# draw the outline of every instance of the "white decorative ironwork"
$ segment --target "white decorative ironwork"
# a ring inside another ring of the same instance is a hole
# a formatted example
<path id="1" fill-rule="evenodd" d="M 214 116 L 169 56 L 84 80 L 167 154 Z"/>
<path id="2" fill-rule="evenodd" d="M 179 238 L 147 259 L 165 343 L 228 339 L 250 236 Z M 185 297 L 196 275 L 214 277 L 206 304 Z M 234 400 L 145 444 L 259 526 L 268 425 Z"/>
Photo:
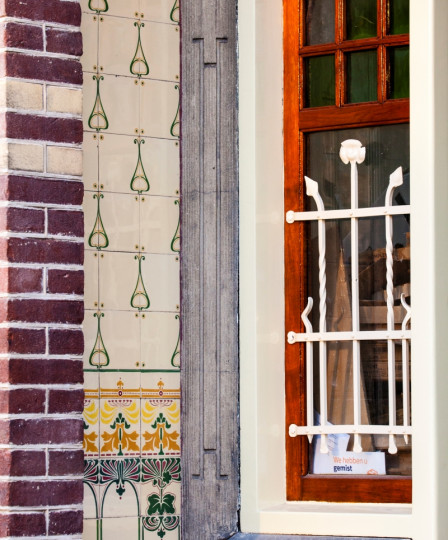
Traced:
<path id="1" fill-rule="evenodd" d="M 364 163 L 366 150 L 359 141 L 351 139 L 342 142 L 339 155 L 344 164 L 351 164 L 351 208 L 344 210 L 325 210 L 317 182 L 305 176 L 307 195 L 313 198 L 317 207 L 316 211 L 295 212 L 291 210 L 286 213 L 286 223 L 315 220 L 318 224 L 319 268 L 319 332 L 314 332 L 308 317 L 313 305 L 313 299 L 308 297 L 308 303 L 301 317 L 305 327 L 305 333 L 288 332 L 287 340 L 289 344 L 306 343 L 307 426 L 289 425 L 289 436 L 307 435 L 310 443 L 314 435 L 321 435 L 321 453 L 328 453 L 327 435 L 342 433 L 354 434 L 354 452 L 362 452 L 361 435 L 389 435 L 389 453 L 397 453 L 396 436 L 401 434 L 407 443 L 412 430 L 410 422 L 409 345 L 411 332 L 408 328 L 410 317 L 410 308 L 402 294 L 401 303 L 406 312 L 400 331 L 395 329 L 393 279 L 393 216 L 410 214 L 410 206 L 393 206 L 394 190 L 404 182 L 401 166 L 391 174 L 386 194 L 384 207 L 358 208 L 358 164 Z M 360 217 L 385 216 L 387 330 L 360 331 L 359 272 L 359 237 L 358 222 Z M 341 332 L 326 332 L 326 312 L 327 294 L 326 287 L 325 220 L 342 218 L 351 219 L 351 268 L 352 330 Z M 361 423 L 361 372 L 360 343 L 364 340 L 388 340 L 388 363 L 389 425 L 365 425 Z M 353 425 L 333 425 L 328 423 L 327 398 L 327 342 L 351 341 L 353 348 Z M 395 342 L 401 340 L 402 346 L 403 396 L 403 426 L 397 426 L 395 375 Z M 319 342 L 320 408 L 320 426 L 314 426 L 313 403 L 313 342 Z"/>

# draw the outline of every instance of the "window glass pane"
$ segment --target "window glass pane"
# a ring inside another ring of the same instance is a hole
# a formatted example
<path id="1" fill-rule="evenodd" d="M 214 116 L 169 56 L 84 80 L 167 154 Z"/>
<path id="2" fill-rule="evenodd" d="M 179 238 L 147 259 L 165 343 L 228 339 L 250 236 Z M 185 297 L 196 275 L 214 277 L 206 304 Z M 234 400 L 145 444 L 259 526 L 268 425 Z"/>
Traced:
<path id="1" fill-rule="evenodd" d="M 335 22 L 334 18 L 335 10 L 335 0 L 306 0 L 306 44 L 310 45 L 328 43 L 333 43 L 335 39 Z"/>
<path id="2" fill-rule="evenodd" d="M 389 34 L 405 34 L 409 33 L 409 0 L 389 0 Z"/>
<path id="3" fill-rule="evenodd" d="M 335 104 L 335 64 L 334 55 L 316 56 L 315 57 L 305 58 L 305 76 L 306 80 L 305 101 L 305 107 L 315 107 L 333 105 Z"/>
<path id="4" fill-rule="evenodd" d="M 370 50 L 366 51 L 356 52 L 346 54 L 347 68 L 347 103 L 357 103 L 377 100 L 377 54 L 376 50 Z"/>
<path id="5" fill-rule="evenodd" d="M 346 5 L 346 39 L 349 40 L 359 39 L 377 36 L 377 4 L 376 0 L 347 0 Z"/>
<path id="6" fill-rule="evenodd" d="M 409 204 L 409 124 L 403 124 L 393 125 L 320 132 L 308 134 L 306 138 L 306 175 L 317 181 L 319 185 L 319 191 L 323 199 L 326 209 L 341 209 L 350 207 L 350 176 L 349 167 L 343 164 L 339 157 L 339 153 L 341 142 L 347 139 L 358 139 L 366 149 L 366 159 L 358 168 L 359 184 L 359 207 L 378 206 L 384 206 L 384 197 L 389 181 L 389 176 L 397 167 L 402 166 L 404 174 L 404 185 L 395 191 L 394 204 Z M 316 210 L 314 202 L 307 196 L 307 202 L 309 210 Z"/>
<path id="7" fill-rule="evenodd" d="M 403 47 L 396 47 L 387 49 L 389 53 L 390 85 L 389 98 L 393 99 L 400 98 L 409 98 L 409 46 L 405 46 Z"/>

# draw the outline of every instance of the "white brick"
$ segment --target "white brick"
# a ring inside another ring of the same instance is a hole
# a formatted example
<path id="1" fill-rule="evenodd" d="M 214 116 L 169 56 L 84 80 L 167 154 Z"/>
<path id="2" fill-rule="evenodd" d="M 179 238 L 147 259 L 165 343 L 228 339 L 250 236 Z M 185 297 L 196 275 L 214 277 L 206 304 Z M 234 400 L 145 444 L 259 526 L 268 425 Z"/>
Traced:
<path id="1" fill-rule="evenodd" d="M 2 79 L 0 82 L 0 106 L 17 109 L 32 110 L 43 110 L 43 85 L 37 83 L 33 83 L 10 80 L 11 79 Z"/>
<path id="2" fill-rule="evenodd" d="M 82 115 L 82 89 L 72 89 L 64 87 L 52 86 L 47 86 L 47 111 L 50 112 L 69 113 Z"/>
<path id="3" fill-rule="evenodd" d="M 83 169 L 82 164 L 82 149 L 53 146 L 47 146 L 47 172 L 56 174 L 60 174 L 78 176 L 82 176 Z"/>

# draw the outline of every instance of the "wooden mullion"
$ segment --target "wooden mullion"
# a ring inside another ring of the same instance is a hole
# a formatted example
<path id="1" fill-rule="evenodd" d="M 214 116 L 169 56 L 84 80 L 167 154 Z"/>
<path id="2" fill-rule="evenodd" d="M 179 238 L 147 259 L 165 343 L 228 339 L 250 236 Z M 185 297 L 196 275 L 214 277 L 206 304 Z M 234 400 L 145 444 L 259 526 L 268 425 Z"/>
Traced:
<path id="1" fill-rule="evenodd" d="M 346 64 L 344 55 L 341 50 L 337 50 L 335 56 L 335 77 L 336 93 L 335 91 L 336 104 L 335 102 L 336 107 L 341 107 L 346 100 L 345 94 L 346 68 Z"/>
<path id="2" fill-rule="evenodd" d="M 377 0 L 377 36 L 380 38 L 384 37 L 383 36 L 383 29 L 382 12 L 383 0 Z"/>
<path id="3" fill-rule="evenodd" d="M 372 49 L 381 45 L 396 46 L 407 45 L 409 42 L 409 37 L 406 35 L 395 35 L 379 39 L 375 37 L 356 40 L 344 41 L 336 46 L 332 43 L 326 44 L 311 45 L 303 46 L 299 51 L 300 56 L 313 56 L 333 53 L 338 50 L 349 51 L 356 51 L 368 49 Z"/>
<path id="4" fill-rule="evenodd" d="M 345 37 L 345 11 L 344 6 L 345 0 L 335 0 L 335 41 L 338 45 L 344 41 Z"/>
<path id="5" fill-rule="evenodd" d="M 284 0 L 284 118 L 285 193 L 284 198 L 285 209 L 303 209 L 303 188 L 299 182 L 300 174 L 299 107 L 299 0 Z M 306 394 L 305 380 L 303 374 L 304 352 L 299 348 L 286 346 L 285 355 L 285 414 L 287 485 L 287 500 L 299 500 L 301 490 L 300 481 L 306 470 L 302 463 L 307 452 L 307 446 L 302 437 L 290 438 L 288 432 L 290 423 L 303 423 Z M 285 296 L 285 329 L 294 328 L 301 328 L 300 308 L 304 293 L 303 279 L 304 273 L 303 263 L 304 243 L 303 224 L 296 223 L 285 226 Z"/>
<path id="6" fill-rule="evenodd" d="M 321 107 L 309 109 L 303 109 L 299 114 L 300 129 L 307 132 L 314 131 L 320 131 L 328 129 L 341 129 L 351 127 L 360 127 L 372 125 L 381 125 L 405 122 L 409 122 L 409 99 L 398 99 L 396 100 L 387 100 L 384 104 L 376 103 L 347 104 L 341 107 Z"/>
<path id="7" fill-rule="evenodd" d="M 306 0 L 299 0 L 298 11 L 298 16 L 297 14 L 298 19 L 299 37 L 299 52 L 306 44 L 306 40 L 305 21 L 306 5 L 305 7 Z"/>
<path id="8" fill-rule="evenodd" d="M 379 102 L 383 104 L 387 98 L 387 76 L 386 53 L 386 47 L 380 46 L 377 53 L 377 84 L 378 98 Z"/>

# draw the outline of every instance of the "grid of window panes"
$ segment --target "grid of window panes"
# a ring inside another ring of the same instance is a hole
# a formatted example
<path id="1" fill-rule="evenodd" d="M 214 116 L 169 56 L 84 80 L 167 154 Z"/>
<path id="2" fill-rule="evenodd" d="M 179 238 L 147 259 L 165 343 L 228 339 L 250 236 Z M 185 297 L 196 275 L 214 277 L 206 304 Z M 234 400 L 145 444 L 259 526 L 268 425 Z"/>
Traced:
<path id="1" fill-rule="evenodd" d="M 302 108 L 310 108 L 328 106 L 342 106 L 348 104 L 376 102 L 409 97 L 409 0 L 303 0 L 304 4 L 300 53 L 302 63 L 303 85 Z"/>

